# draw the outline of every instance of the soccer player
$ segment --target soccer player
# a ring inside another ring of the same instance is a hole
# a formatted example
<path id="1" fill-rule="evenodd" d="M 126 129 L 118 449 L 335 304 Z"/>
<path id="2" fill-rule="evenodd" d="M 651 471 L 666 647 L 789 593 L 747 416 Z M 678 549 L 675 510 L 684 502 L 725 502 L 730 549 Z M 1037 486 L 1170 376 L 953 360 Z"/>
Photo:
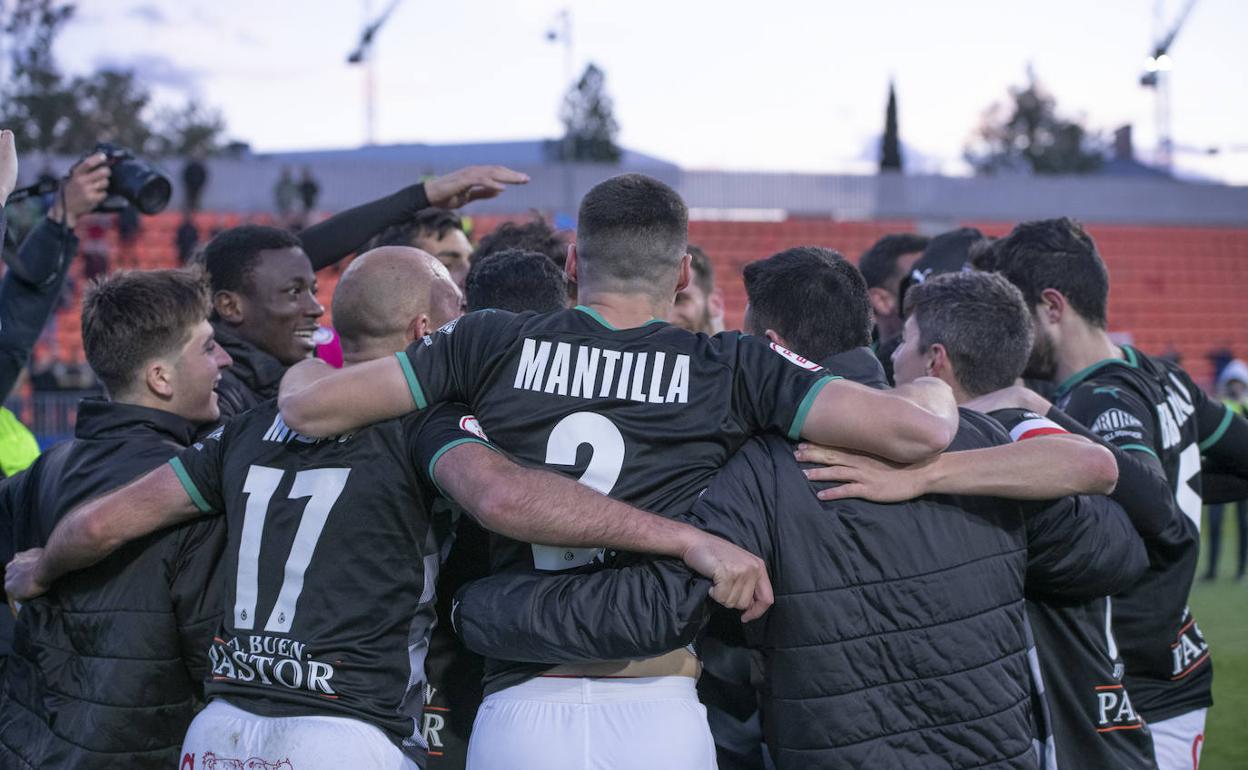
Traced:
<path id="1" fill-rule="evenodd" d="M 1089 596 L 1087 584 L 1055 593 L 1050 585 L 1027 583 L 1027 617 L 1035 638 L 1044 696 L 1047 702 L 1054 756 L 1049 768 L 1089 767 L 1125 770 L 1155 767 L 1150 733 L 1134 708 L 1122 679 L 1123 665 L 1111 626 L 1114 605 L 1108 595 Z M 906 295 L 906 319 L 902 343 L 893 355 L 898 383 L 929 373 L 948 382 L 962 404 L 1013 385 L 1024 369 L 1031 347 L 1032 333 L 1029 312 L 1018 290 L 999 275 L 964 271 L 937 276 L 910 288 Z M 1130 587 L 1148 566 L 1145 546 L 1124 509 L 1108 508 L 1065 523 L 1038 516 L 1028 520 L 1029 576 L 1043 569 L 1038 560 L 1055 556 L 1038 545 L 1060 533 L 1071 545 L 1057 554 L 1064 560 L 1100 559 L 1118 562 L 1117 580 L 1097 586 L 1112 594 Z M 992 412 L 1016 441 L 1068 433 L 1055 423 L 1030 411 L 1014 409 Z M 1147 518 L 1141 526 L 1151 535 Z"/>
<path id="2" fill-rule="evenodd" d="M 1114 344 L 1107 333 L 1108 273 L 1091 237 L 1076 223 L 1065 218 L 1022 223 L 996 245 L 997 269 L 1020 289 L 1032 313 L 1035 335 L 1028 376 L 1058 380 L 1056 407 L 1084 428 L 1119 449 L 1119 464 L 1152 483 L 1149 489 L 1168 489 L 1168 493 L 1143 492 L 1164 523 L 1159 533 L 1148 539 L 1150 567 L 1142 581 L 1114 599 L 1113 629 L 1126 669 L 1125 684 L 1135 708 L 1150 726 L 1159 769 L 1191 768 L 1202 747 L 1206 712 L 1211 703 L 1212 670 L 1209 648 L 1186 604 L 1198 558 L 1202 460 L 1241 479 L 1248 476 L 1248 423 L 1205 395 L 1179 366 L 1146 355 L 1131 346 Z M 1061 422 L 1047 401 L 1020 390 L 1014 404 L 1007 398 L 1000 403 L 1026 407 Z"/>
<path id="3" fill-rule="evenodd" d="M 7 662 L 0 701 L 0 763 L 1 767 L 166 768 L 175 766 L 184 732 L 203 701 L 208 645 L 220 621 L 222 598 L 216 571 L 225 548 L 225 527 L 215 519 L 188 523 L 127 545 L 100 563 L 60 583 L 50 595 L 24 605 L 18 614 L 14 651 Z M 74 440 L 60 444 L 0 488 L 3 554 L 43 545 L 60 519 L 81 503 L 107 493 L 162 464 L 192 443 L 197 430 L 218 420 L 216 385 L 231 358 L 213 342 L 206 277 L 197 271 L 161 270 L 113 274 L 88 288 L 83 300 L 82 335 L 86 359 L 106 387 L 107 400 L 88 399 L 79 403 Z"/>
<path id="4" fill-rule="evenodd" d="M 417 721 L 424 703 L 423 670 L 439 557 L 429 509 L 436 483 L 492 528 L 536 541 L 611 540 L 615 546 L 682 554 L 723 577 L 722 585 L 743 609 L 754 590 L 758 559 L 693 528 L 632 509 L 554 474 L 522 469 L 483 444 L 472 417 L 451 404 L 321 441 L 292 432 L 271 402 L 247 412 L 158 469 L 116 493 L 79 508 L 60 523 L 43 552 L 25 552 L 6 567 L 6 590 L 19 598 L 37 594 L 62 573 L 86 565 L 120 543 L 175 522 L 207 513 L 224 513 L 230 536 L 222 566 L 226 589 L 224 622 L 210 649 L 212 703 L 194 720 L 185 740 L 183 761 L 288 761 L 296 768 L 413 767 L 422 762 L 426 748 Z M 424 331 L 433 282 L 451 280 L 439 262 L 421 251 L 390 247 L 363 255 L 345 272 L 334 297 L 348 365 L 388 355 Z"/>
<path id="5" fill-rule="evenodd" d="M 411 219 L 389 227 L 370 242 L 370 249 L 385 246 L 406 246 L 419 249 L 436 256 L 449 271 L 455 284 L 462 290 L 470 267 L 473 248 L 465 231 L 463 220 L 456 212 L 440 208 L 427 208 L 416 213 Z"/>
<path id="6" fill-rule="evenodd" d="M 709 256 L 700 247 L 690 244 L 687 249 L 691 259 L 691 280 L 686 288 L 677 293 L 668 322 L 695 333 L 714 334 L 724 330 L 724 307 L 723 292 L 715 284 L 714 268 Z"/>
<path id="7" fill-rule="evenodd" d="M 1043 542 L 1026 543 L 1021 506 L 1011 501 L 932 496 L 887 506 L 848 499 L 821 501 L 801 470 L 790 442 L 769 435 L 749 440 L 699 498 L 689 518 L 764 556 L 773 569 L 778 603 L 769 615 L 745 628 L 747 641 L 762 653 L 765 681 L 762 691 L 769 752 L 780 768 L 927 766 L 935 753 L 948 766 L 1034 767 L 1022 585 L 1028 546 L 1049 558 L 1036 568 L 1036 580 L 1087 589 L 1121 579 L 1122 563 L 1098 541 L 1079 546 L 1062 520 L 1076 521 L 1114 505 L 1102 499 L 1027 506 L 1056 526 Z M 660 561 L 590 574 L 547 576 L 498 575 L 461 591 L 456 623 L 469 644 L 483 652 L 558 662 L 647 654 L 690 636 L 700 623 L 704 587 L 680 566 Z M 808 247 L 789 250 L 746 267 L 749 330 L 835 367 L 872 355 L 861 347 L 870 339 L 866 285 L 853 267 L 827 250 Z M 988 491 L 1042 497 L 1083 489 L 1105 491 L 1114 478 L 1108 451 L 1088 443 L 1041 438 L 1023 445 L 947 454 L 924 467 L 942 467 L 944 481 L 889 490 L 895 500 L 939 492 Z M 1008 441 L 998 425 L 981 415 L 965 413 L 955 448 L 969 450 Z M 1013 348 L 1020 371 L 1028 348 L 1025 340 Z M 1136 542 L 1135 575 L 1144 568 L 1143 547 Z M 878 364 L 862 373 L 878 380 Z"/>
<path id="8" fill-rule="evenodd" d="M 903 320 L 901 304 L 901 282 L 910 275 L 912 267 L 922 257 L 930 238 L 910 233 L 895 233 L 883 236 L 860 256 L 858 266 L 868 284 L 875 323 L 875 347 L 890 383 L 892 379 L 891 355 L 899 341 Z"/>
<path id="9" fill-rule="evenodd" d="M 651 178 L 629 173 L 600 183 L 586 195 L 580 207 L 577 244 L 570 248 L 565 272 L 577 285 L 582 306 L 542 316 L 491 312 L 471 313 L 393 359 L 335 373 L 312 361 L 290 370 L 279 397 L 285 421 L 307 434 L 332 435 L 449 399 L 468 403 L 493 441 L 525 461 L 561 468 L 596 490 L 668 516 L 687 511 L 718 468 L 749 436 L 769 431 L 857 448 L 901 461 L 923 459 L 949 445 L 958 419 L 946 385 L 924 380 L 895 392 L 878 392 L 828 375 L 821 367 L 779 346 L 731 332 L 711 337 L 695 335 L 664 323 L 676 292 L 689 284 L 686 206 L 674 190 Z M 715 762 L 705 720 L 693 692 L 697 662 L 689 652 L 677 650 L 653 660 L 555 670 L 575 680 L 538 679 L 549 667 L 490 660 L 485 689 L 510 704 L 481 710 L 473 733 L 487 753 L 473 757 L 483 767 L 554 767 L 580 760 L 569 743 L 562 713 L 589 736 L 595 755 L 629 756 L 626 767 L 707 767 Z M 558 572 L 599 563 L 602 548 L 562 548 L 500 540 L 493 551 L 495 571 L 534 568 Z M 541 735 L 542 753 L 521 759 L 502 750 L 508 740 Z M 594 721 L 563 703 L 570 685 L 597 706 Z M 641 678 L 635 683 L 600 676 Z"/>

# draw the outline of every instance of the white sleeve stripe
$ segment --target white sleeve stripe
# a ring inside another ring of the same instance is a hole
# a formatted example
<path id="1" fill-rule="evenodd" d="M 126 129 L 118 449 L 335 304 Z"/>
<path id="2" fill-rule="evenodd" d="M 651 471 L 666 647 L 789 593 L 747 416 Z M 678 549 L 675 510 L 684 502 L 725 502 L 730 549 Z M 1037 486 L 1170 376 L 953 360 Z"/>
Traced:
<path id="1" fill-rule="evenodd" d="M 1047 433 L 1059 432 L 1066 433 L 1066 431 L 1054 422 L 1046 418 L 1032 418 L 1019 423 L 1010 431 L 1010 437 L 1012 441 L 1016 442 L 1022 439 L 1027 434 L 1038 430 Z"/>

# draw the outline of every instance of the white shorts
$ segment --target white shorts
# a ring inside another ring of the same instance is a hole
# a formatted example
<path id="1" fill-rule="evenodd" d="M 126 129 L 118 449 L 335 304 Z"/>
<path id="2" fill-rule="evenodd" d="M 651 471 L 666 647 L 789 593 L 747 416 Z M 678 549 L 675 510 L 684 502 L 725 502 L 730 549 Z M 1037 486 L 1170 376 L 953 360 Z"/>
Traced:
<path id="1" fill-rule="evenodd" d="M 539 677 L 486 697 L 476 717 L 469 746 L 467 770 L 716 770 L 715 750 L 704 707 L 697 700 L 695 680 L 687 676 L 608 679 Z"/>
<path id="2" fill-rule="evenodd" d="M 184 741 L 179 770 L 340 770 L 344 768 L 375 768 L 379 770 L 418 770 L 416 763 L 402 753 L 378 727 L 356 719 L 323 716 L 269 717 L 252 714 L 219 698 L 214 700 L 192 720 Z"/>
<path id="3" fill-rule="evenodd" d="M 1203 708 L 1162 721 L 1148 723 L 1149 731 L 1151 731 L 1158 770 L 1196 770 L 1203 747 L 1207 708 Z"/>

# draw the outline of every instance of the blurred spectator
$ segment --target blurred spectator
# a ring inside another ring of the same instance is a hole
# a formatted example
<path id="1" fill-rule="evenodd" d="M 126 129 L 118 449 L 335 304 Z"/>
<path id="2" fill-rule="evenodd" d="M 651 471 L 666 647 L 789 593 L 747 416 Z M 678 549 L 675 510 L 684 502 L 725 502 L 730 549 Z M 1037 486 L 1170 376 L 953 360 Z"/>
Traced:
<path id="1" fill-rule="evenodd" d="M 135 268 L 139 267 L 136 247 L 138 238 L 141 231 L 141 222 L 136 208 L 131 205 L 124 208 L 117 214 L 117 226 L 119 247 L 118 260 L 118 266 L 125 268 Z"/>
<path id="2" fill-rule="evenodd" d="M 296 197 L 299 192 L 288 167 L 283 167 L 279 179 L 274 188 L 274 197 L 276 212 L 284 225 L 289 219 L 294 206 Z"/>
<path id="3" fill-rule="evenodd" d="M 466 235 L 461 217 L 453 211 L 440 208 L 425 208 L 404 222 L 387 228 L 370 242 L 369 249 L 384 246 L 408 246 L 420 249 L 438 258 L 450 273 L 453 281 L 463 290 L 473 254 L 473 248 Z"/>
<path id="4" fill-rule="evenodd" d="M 298 187 L 298 192 L 303 208 L 305 218 L 314 212 L 319 198 L 320 188 L 309 167 L 304 166 L 302 170 L 302 177 Z"/>
<path id="5" fill-rule="evenodd" d="M 89 282 L 108 273 L 109 269 L 109 254 L 108 231 L 105 217 L 101 215 L 94 215 L 85 218 L 81 248 L 84 261 L 83 270 L 83 277 Z"/>
<path id="6" fill-rule="evenodd" d="M 192 258 L 199 241 L 199 234 L 192 217 L 188 212 L 183 218 L 175 234 L 175 244 L 177 251 L 180 265 L 186 265 Z"/>
<path id="7" fill-rule="evenodd" d="M 199 158 L 191 157 L 182 169 L 182 180 L 184 185 L 186 197 L 186 210 L 192 214 L 200 210 L 202 195 L 208 179 L 207 168 Z"/>
<path id="8" fill-rule="evenodd" d="M 1228 409 L 1241 416 L 1248 416 L 1248 364 L 1238 359 L 1233 359 L 1223 367 L 1217 381 L 1218 389 Z M 1207 567 L 1204 577 L 1206 581 L 1215 580 L 1221 547 L 1221 536 L 1224 520 L 1225 505 L 1213 504 L 1208 507 L 1208 549 Z M 1243 580 L 1248 566 L 1248 501 L 1234 502 L 1237 524 L 1237 559 L 1236 580 Z"/>
<path id="9" fill-rule="evenodd" d="M 26 469 L 37 459 L 40 453 L 39 445 L 33 433 L 7 408 L 0 408 L 0 476 L 8 478 Z"/>
<path id="10" fill-rule="evenodd" d="M 722 291 L 715 286 L 713 266 L 708 255 L 696 245 L 688 244 L 688 251 L 692 259 L 692 274 L 689 286 L 677 293 L 668 321 L 672 324 L 693 332 L 713 335 L 723 330 L 724 304 Z"/>

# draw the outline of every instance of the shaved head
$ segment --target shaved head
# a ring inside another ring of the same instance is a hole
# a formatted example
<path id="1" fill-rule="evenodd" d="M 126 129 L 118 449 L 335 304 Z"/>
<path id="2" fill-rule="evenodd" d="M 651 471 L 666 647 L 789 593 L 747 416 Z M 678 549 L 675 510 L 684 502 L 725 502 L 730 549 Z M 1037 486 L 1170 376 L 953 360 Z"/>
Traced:
<path id="1" fill-rule="evenodd" d="M 459 315 L 460 295 L 444 265 L 435 257 L 418 249 L 400 246 L 385 246 L 368 251 L 355 259 L 340 278 L 333 297 L 333 322 L 340 336 L 345 356 L 359 360 L 387 355 L 401 349 L 413 339 L 436 329 Z"/>

